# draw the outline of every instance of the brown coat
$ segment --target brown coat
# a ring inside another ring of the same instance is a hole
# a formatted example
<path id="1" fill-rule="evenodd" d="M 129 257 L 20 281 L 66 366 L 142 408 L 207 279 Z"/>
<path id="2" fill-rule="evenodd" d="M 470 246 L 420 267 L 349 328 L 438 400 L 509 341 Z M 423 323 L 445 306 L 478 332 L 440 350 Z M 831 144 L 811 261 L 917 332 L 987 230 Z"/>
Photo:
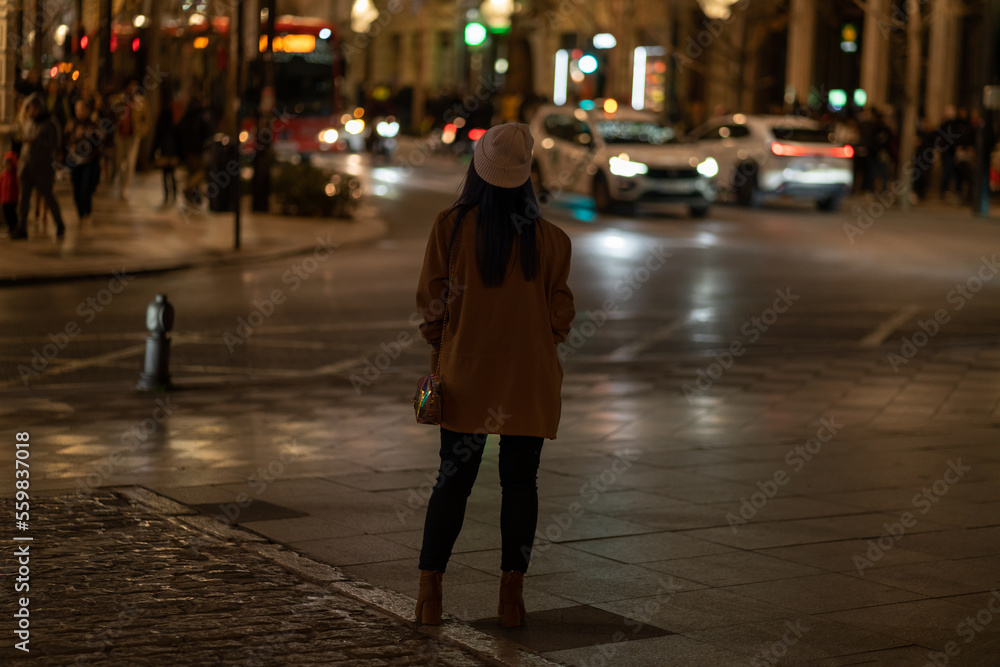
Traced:
<path id="1" fill-rule="evenodd" d="M 501 287 L 485 288 L 479 275 L 475 250 L 476 209 L 470 210 L 461 223 L 452 252 L 454 288 L 447 297 L 448 247 L 458 213 L 445 211 L 438 216 L 431 231 L 417 293 L 417 308 L 424 321 L 420 328 L 423 339 L 435 346 L 441 342 L 444 316 L 444 299 L 448 299 L 448 322 L 441 350 L 442 406 L 442 427 L 456 432 L 538 436 L 555 440 L 560 416 L 563 371 L 555 347 L 566 339 L 575 315 L 572 293 L 567 285 L 571 255 L 571 240 L 561 229 L 541 218 L 535 223 L 539 258 L 535 280 L 525 281 L 518 259 L 516 244 L 511 254 L 511 267 Z M 437 361 L 437 346 L 431 360 L 432 371 Z"/>

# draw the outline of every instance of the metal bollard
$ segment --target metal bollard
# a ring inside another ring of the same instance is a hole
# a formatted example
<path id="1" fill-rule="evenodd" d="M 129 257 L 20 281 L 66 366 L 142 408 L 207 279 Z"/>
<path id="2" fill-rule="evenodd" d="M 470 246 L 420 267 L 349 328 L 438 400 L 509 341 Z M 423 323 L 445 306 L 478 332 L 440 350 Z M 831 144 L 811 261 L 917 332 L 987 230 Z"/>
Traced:
<path id="1" fill-rule="evenodd" d="M 166 294 L 157 294 L 154 301 L 149 304 L 146 313 L 146 326 L 150 333 L 146 340 L 145 359 L 144 368 L 136 388 L 141 391 L 165 391 L 171 388 L 169 369 L 169 362 L 170 340 L 167 336 L 173 325 L 174 313 L 174 307 L 168 302 Z"/>

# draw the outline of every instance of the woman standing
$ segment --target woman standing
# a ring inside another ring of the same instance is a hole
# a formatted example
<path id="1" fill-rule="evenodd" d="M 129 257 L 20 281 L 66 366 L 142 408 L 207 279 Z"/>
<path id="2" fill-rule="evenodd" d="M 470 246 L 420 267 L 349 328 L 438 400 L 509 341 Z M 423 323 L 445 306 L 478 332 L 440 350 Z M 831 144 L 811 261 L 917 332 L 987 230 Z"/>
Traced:
<path id="1" fill-rule="evenodd" d="M 570 237 L 540 216 L 530 177 L 532 141 L 527 125 L 510 123 L 491 128 L 478 142 L 458 202 L 436 218 L 428 244 L 417 294 L 421 336 L 433 346 L 431 369 L 439 369 L 442 381 L 441 465 L 426 515 L 420 561 L 421 572 L 416 615 L 425 624 L 441 623 L 441 580 L 463 522 L 467 499 L 475 482 L 487 433 L 500 434 L 502 570 L 498 614 L 504 627 L 519 626 L 525 613 L 521 584 L 529 562 L 537 519 L 538 504 L 536 480 L 543 438 L 555 439 L 561 411 L 560 393 L 563 374 L 555 347 L 567 338 L 574 315 L 573 296 L 567 284 L 571 254 Z"/>

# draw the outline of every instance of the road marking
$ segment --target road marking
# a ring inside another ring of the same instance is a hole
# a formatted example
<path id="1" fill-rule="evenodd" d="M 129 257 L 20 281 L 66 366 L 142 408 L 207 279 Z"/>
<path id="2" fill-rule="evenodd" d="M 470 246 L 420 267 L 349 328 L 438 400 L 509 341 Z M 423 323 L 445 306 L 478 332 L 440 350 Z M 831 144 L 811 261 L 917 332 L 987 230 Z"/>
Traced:
<path id="1" fill-rule="evenodd" d="M 255 335 L 278 335 L 290 333 L 300 333 L 350 331 L 374 329 L 392 329 L 409 330 L 413 328 L 407 320 L 389 320 L 368 322 L 350 321 L 296 325 L 267 325 L 254 330 Z M 107 333 L 79 334 L 72 337 L 72 341 L 115 341 L 142 340 L 149 334 L 140 332 L 130 333 Z M 172 332 L 171 336 L 174 340 L 195 341 L 199 340 L 212 341 L 221 339 L 221 334 L 205 332 Z M 49 342 L 48 338 L 40 334 L 33 336 L 0 337 L 0 345 L 23 344 L 36 344 L 40 342 Z"/>
<path id="2" fill-rule="evenodd" d="M 145 344 L 125 348 L 101 355 L 80 360 L 69 360 L 61 365 L 56 366 L 50 365 L 38 374 L 49 376 L 62 374 L 94 366 L 104 365 L 119 359 L 140 354 L 145 351 Z M 0 387 L 13 386 L 23 381 L 19 378 L 0 382 Z"/>
<path id="3" fill-rule="evenodd" d="M 662 327 L 656 329 L 649 333 L 644 335 L 630 343 L 622 346 L 611 352 L 608 356 L 611 361 L 624 361 L 632 358 L 637 354 L 647 349 L 656 343 L 666 339 L 685 324 L 687 320 L 685 319 L 677 319 Z"/>
<path id="4" fill-rule="evenodd" d="M 877 326 L 873 331 L 863 338 L 860 342 L 860 347 L 876 347 L 882 344 L 897 328 L 910 320 L 919 310 L 917 306 L 910 305 L 903 308 Z"/>

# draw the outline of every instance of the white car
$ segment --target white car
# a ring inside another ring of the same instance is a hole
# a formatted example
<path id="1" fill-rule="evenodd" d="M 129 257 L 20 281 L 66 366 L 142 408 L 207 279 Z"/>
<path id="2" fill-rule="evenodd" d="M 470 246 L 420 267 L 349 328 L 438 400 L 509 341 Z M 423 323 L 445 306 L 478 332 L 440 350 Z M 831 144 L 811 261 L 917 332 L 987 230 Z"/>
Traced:
<path id="1" fill-rule="evenodd" d="M 773 116 L 736 114 L 713 119 L 692 132 L 690 137 L 699 149 L 714 157 L 720 168 L 715 182 L 720 190 L 732 193 L 739 204 L 746 206 L 757 206 L 765 199 L 784 196 L 815 201 L 822 211 L 836 211 L 842 199 L 851 190 L 853 183 L 852 147 L 835 143 L 832 132 L 818 122 L 795 116 Z"/>
<path id="2" fill-rule="evenodd" d="M 588 110 L 576 107 L 547 105 L 539 108 L 530 125 L 534 141 L 532 180 L 540 197 L 551 196 L 567 191 L 592 196 L 599 211 L 606 212 L 616 207 L 629 209 L 638 202 L 669 202 L 687 205 L 694 217 L 705 217 L 717 194 L 711 180 L 717 169 L 715 161 L 697 155 L 691 145 L 681 143 L 670 127 L 663 125 L 657 116 L 628 109 L 607 113 L 601 106 Z"/>

